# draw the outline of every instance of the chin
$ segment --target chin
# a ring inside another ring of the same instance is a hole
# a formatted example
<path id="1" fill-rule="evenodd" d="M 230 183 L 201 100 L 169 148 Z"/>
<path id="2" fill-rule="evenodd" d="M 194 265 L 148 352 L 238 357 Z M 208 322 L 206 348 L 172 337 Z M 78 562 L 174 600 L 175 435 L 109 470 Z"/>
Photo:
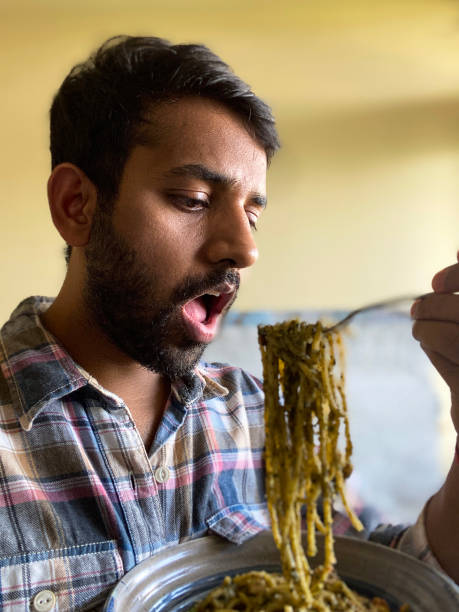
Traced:
<path id="1" fill-rule="evenodd" d="M 155 355 L 131 355 L 139 363 L 148 370 L 155 372 L 164 376 L 170 380 L 174 380 L 192 374 L 200 360 L 207 345 L 198 345 L 194 344 L 185 348 L 168 347 L 155 351 Z"/>

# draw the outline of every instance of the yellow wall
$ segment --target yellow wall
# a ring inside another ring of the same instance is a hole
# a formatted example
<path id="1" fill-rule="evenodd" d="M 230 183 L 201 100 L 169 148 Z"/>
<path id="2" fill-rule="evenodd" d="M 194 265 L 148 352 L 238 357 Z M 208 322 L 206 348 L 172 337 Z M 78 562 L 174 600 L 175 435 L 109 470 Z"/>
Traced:
<path id="1" fill-rule="evenodd" d="M 348 307 L 399 293 L 422 293 L 428 290 L 430 278 L 436 269 L 453 262 L 458 245 L 458 188 L 459 6 L 455 0 L 389 0 L 382 3 L 363 1 L 262 0 L 223 2 L 215 0 L 79 0 L 2 0 L 0 7 L 0 119 L 2 143 L 0 150 L 0 207 L 1 272 L 0 317 L 3 321 L 21 298 L 34 293 L 55 294 L 63 278 L 64 268 L 61 242 L 48 217 L 45 186 L 48 173 L 47 114 L 52 95 L 71 66 L 110 35 L 120 33 L 161 35 L 174 41 L 203 41 L 216 51 L 274 107 L 284 148 L 270 169 L 268 210 L 258 233 L 261 257 L 242 290 L 237 307 L 250 309 L 269 308 Z"/>

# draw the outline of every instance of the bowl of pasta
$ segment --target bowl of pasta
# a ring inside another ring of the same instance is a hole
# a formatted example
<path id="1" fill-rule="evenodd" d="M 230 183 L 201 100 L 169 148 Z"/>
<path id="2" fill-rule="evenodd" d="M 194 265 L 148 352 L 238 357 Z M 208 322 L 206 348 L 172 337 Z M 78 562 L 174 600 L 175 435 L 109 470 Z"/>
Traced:
<path id="1" fill-rule="evenodd" d="M 267 589 L 275 586 L 275 578 L 281 571 L 280 555 L 270 532 L 263 532 L 240 545 L 234 545 L 217 536 L 207 536 L 166 549 L 138 565 L 119 582 L 106 602 L 105 610 L 112 612 L 182 612 L 217 609 L 290 611 L 295 609 L 283 600 L 282 589 L 277 596 L 266 594 Z M 337 560 L 336 571 L 349 588 L 358 595 L 356 607 L 339 607 L 339 602 L 330 607 L 304 608 L 313 611 L 368 610 L 397 612 L 405 610 L 412 612 L 450 611 L 459 609 L 459 591 L 451 580 L 417 559 L 384 546 L 356 538 L 335 537 L 335 549 Z M 231 579 L 238 575 L 246 576 L 245 592 L 258 591 L 259 599 L 251 608 L 236 603 L 231 607 L 225 607 L 224 598 L 234 594 Z M 311 563 L 313 567 L 322 563 L 324 553 L 323 538 L 318 537 L 318 553 Z M 256 576 L 266 573 L 268 581 L 261 582 L 253 578 L 253 571 Z M 208 603 L 202 608 L 202 602 L 213 592 Z M 270 605 L 261 602 L 268 600 Z"/>

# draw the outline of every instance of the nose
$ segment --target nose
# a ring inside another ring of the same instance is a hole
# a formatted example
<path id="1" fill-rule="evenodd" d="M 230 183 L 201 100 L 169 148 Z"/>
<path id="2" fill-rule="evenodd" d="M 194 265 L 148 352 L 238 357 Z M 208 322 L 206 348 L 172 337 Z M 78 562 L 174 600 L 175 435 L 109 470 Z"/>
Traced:
<path id="1" fill-rule="evenodd" d="M 258 258 L 258 251 L 248 217 L 243 204 L 236 201 L 229 206 L 222 206 L 220 210 L 214 214 L 212 219 L 209 223 L 206 245 L 206 255 L 209 261 L 214 264 L 226 263 L 232 267 L 240 269 L 252 266 Z"/>

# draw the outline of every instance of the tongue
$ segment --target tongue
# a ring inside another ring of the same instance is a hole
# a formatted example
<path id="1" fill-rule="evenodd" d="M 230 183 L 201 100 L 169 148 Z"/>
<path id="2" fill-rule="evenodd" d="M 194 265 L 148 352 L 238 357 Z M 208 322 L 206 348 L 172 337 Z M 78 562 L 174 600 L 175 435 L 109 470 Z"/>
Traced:
<path id="1" fill-rule="evenodd" d="M 184 309 L 190 318 L 200 323 L 204 323 L 207 317 L 207 311 L 201 298 L 197 298 L 185 304 Z"/>

